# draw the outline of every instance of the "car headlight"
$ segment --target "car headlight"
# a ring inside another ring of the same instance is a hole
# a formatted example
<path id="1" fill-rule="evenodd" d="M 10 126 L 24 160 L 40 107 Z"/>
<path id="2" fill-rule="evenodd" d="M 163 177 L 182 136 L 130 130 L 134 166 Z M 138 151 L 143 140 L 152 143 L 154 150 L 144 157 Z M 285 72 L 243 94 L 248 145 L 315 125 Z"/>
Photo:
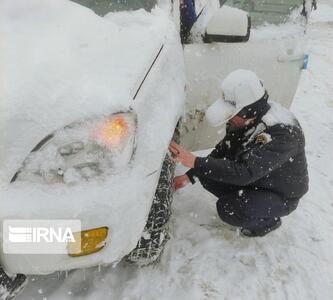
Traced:
<path id="1" fill-rule="evenodd" d="M 73 183 L 105 175 L 110 175 L 128 164 L 133 154 L 135 146 L 136 116 L 133 112 L 115 114 L 109 117 L 72 124 L 54 133 L 31 152 L 24 162 L 22 167 L 17 175 L 17 180 L 52 183 Z"/>

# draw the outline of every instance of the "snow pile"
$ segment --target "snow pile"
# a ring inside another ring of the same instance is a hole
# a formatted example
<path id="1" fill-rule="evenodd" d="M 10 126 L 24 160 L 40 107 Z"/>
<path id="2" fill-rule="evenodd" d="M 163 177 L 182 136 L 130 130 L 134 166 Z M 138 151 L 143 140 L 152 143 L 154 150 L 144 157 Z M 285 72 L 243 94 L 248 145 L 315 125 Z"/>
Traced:
<path id="1" fill-rule="evenodd" d="M 226 6 L 222 6 L 212 17 L 209 21 L 206 27 L 206 31 L 208 34 L 215 35 L 238 36 L 246 36 L 248 29 L 248 18 L 246 12 L 234 7 Z"/>
<path id="2" fill-rule="evenodd" d="M 257 28 L 252 28 L 251 31 L 250 40 L 265 40 L 270 39 L 275 40 L 295 38 L 299 38 L 304 35 L 304 25 L 301 23 L 300 23 L 289 22 L 277 25 L 271 24 L 265 24 Z"/>

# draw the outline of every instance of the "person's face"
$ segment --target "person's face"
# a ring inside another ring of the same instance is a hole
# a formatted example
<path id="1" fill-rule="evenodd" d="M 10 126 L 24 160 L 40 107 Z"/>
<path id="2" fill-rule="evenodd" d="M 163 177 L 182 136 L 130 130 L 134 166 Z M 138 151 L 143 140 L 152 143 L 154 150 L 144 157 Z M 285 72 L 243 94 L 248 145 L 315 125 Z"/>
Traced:
<path id="1" fill-rule="evenodd" d="M 255 117 L 250 119 L 245 119 L 236 115 L 237 116 L 235 116 L 229 120 L 229 122 L 233 127 L 238 128 L 243 128 L 248 125 L 252 123 L 253 123 L 256 118 Z"/>

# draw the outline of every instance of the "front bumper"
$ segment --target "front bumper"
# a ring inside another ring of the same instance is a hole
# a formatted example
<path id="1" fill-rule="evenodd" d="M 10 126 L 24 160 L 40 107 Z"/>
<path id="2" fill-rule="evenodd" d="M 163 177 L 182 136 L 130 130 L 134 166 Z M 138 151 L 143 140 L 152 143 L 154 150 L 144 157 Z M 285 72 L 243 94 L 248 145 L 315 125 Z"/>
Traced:
<path id="1" fill-rule="evenodd" d="M 1 251 L 1 262 L 6 271 L 13 273 L 36 274 L 46 274 L 59 271 L 109 264 L 119 261 L 135 247 L 143 231 L 149 212 L 160 172 L 159 167 L 146 175 L 144 169 L 137 167 L 133 167 L 103 183 L 89 183 L 85 185 L 69 187 L 37 186 L 33 188 L 22 183 L 16 183 L 5 191 L 4 199 L 0 215 L 1 221 L 11 219 L 77 219 L 81 221 L 83 230 L 107 226 L 109 231 L 105 246 L 98 252 L 84 256 L 74 257 L 63 254 L 45 254 L 41 255 L 31 254 L 6 254 Z"/>

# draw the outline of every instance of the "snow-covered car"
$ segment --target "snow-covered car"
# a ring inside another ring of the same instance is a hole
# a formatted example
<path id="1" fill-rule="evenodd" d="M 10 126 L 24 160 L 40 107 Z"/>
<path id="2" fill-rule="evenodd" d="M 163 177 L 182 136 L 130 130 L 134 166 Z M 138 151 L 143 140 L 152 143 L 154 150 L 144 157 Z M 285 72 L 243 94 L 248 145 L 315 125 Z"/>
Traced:
<path id="1" fill-rule="evenodd" d="M 219 83 L 230 71 L 240 66 L 255 69 L 282 102 L 290 103 L 296 88 L 303 59 L 303 52 L 297 52 L 298 47 L 288 35 L 286 46 L 281 48 L 281 39 L 268 43 L 265 32 L 258 32 L 258 37 L 252 40 L 249 19 L 245 12 L 231 7 L 219 6 L 219 1 L 196 1 L 196 7 L 199 17 L 192 31 L 193 41 L 182 48 L 179 36 L 179 1 L 111 1 L 67 0 L 23 1 L 3 0 L 0 5 L 1 63 L 2 80 L 0 110 L 1 117 L 0 148 L 0 220 L 25 219 L 76 219 L 82 222 L 82 243 L 79 253 L 71 253 L 71 246 L 66 254 L 10 254 L 0 251 L 0 261 L 4 268 L 11 273 L 38 274 L 115 263 L 126 257 L 129 261 L 145 264 L 158 259 L 168 238 L 168 222 L 171 214 L 173 163 L 168 159 L 167 148 L 171 139 L 179 139 L 179 127 L 183 128 L 183 143 L 195 150 L 208 147 L 219 137 L 206 133 L 210 130 L 202 117 L 206 108 L 218 97 Z M 181 116 L 185 116 L 184 125 L 179 125 Z M 186 113 L 184 106 L 187 86 Z M 284 89 L 276 87 L 278 82 Z"/>
<path id="2" fill-rule="evenodd" d="M 87 7 L 67 0 L 25 1 L 10 1 L 1 1 L 1 34 L 4 38 L 1 46 L 2 70 L 4 76 L 1 98 L 0 168 L 1 188 L 1 220 L 24 219 L 49 219 L 80 220 L 82 225 L 82 251 L 74 256 L 69 247 L 68 255 L 56 254 L 42 255 L 1 253 L 1 263 L 6 271 L 13 273 L 40 274 L 117 262 L 127 255 L 129 260 L 142 262 L 151 261 L 158 257 L 168 236 L 167 229 L 172 194 L 171 181 L 174 165 L 165 159 L 169 143 L 172 138 L 183 111 L 185 95 L 185 82 L 183 52 L 178 33 L 169 15 L 158 7 L 151 12 L 147 12 L 157 4 L 151 0 L 148 8 L 145 1 L 128 1 L 121 7 L 122 1 L 110 1 L 117 12 L 111 12 L 103 18 Z M 130 11 L 141 7 L 146 9 Z"/>

